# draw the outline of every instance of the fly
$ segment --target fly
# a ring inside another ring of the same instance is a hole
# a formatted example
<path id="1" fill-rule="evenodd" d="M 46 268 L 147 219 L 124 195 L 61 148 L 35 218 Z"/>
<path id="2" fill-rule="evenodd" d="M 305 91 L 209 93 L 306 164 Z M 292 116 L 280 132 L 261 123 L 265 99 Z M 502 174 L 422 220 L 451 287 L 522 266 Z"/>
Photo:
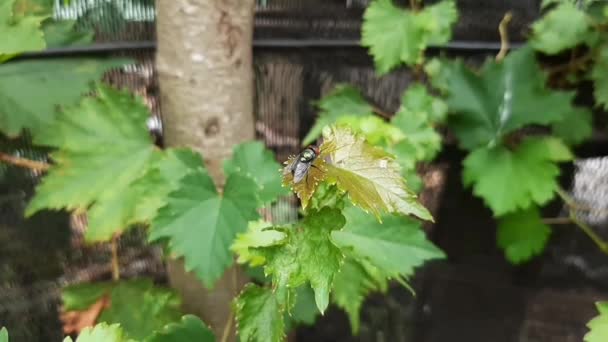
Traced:
<path id="1" fill-rule="evenodd" d="M 305 149 L 293 160 L 291 164 L 287 166 L 287 170 L 292 174 L 293 178 L 293 183 L 295 184 L 301 181 L 306 177 L 307 178 L 310 167 L 317 167 L 313 165 L 314 160 L 318 157 L 319 153 L 319 147 L 312 145 Z"/>

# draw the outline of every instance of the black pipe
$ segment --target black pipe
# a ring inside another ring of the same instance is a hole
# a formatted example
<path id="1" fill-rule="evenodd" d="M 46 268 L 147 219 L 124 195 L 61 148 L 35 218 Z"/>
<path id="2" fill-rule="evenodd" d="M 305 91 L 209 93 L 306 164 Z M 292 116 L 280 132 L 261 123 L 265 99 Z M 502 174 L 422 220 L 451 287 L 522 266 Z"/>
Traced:
<path id="1" fill-rule="evenodd" d="M 122 42 L 100 43 L 84 46 L 75 46 L 69 47 L 53 48 L 41 51 L 29 52 L 21 54 L 18 58 L 38 58 L 100 54 L 121 52 L 137 50 L 156 50 L 156 41 L 140 41 L 138 42 Z M 279 48 L 287 49 L 292 48 L 362 48 L 359 40 L 353 39 L 254 39 L 253 44 L 254 49 Z M 500 50 L 500 43 L 492 42 L 470 41 L 454 41 L 442 46 L 429 46 L 429 49 L 434 50 L 473 51 L 481 51 L 494 52 Z M 519 43 L 513 43 L 510 48 L 518 48 L 524 44 Z"/>

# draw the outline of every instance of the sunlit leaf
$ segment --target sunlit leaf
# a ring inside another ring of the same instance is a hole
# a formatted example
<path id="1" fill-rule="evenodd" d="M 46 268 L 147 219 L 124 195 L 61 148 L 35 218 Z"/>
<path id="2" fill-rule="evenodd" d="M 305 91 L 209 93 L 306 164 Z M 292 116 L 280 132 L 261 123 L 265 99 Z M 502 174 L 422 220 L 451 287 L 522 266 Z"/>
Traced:
<path id="1" fill-rule="evenodd" d="M 186 342 L 190 341 L 203 342 L 212 342 L 216 341 L 214 334 L 199 318 L 193 315 L 186 315 L 178 322 L 167 324 L 162 330 L 156 332 L 151 336 L 143 341 L 148 342 L 179 342 L 183 341 Z"/>
<path id="2" fill-rule="evenodd" d="M 450 111 L 455 114 L 449 116 L 449 126 L 458 138 L 460 145 L 466 149 L 500 144 L 506 135 L 525 126 L 534 124 L 549 125 L 564 120 L 565 116 L 577 109 L 571 105 L 574 93 L 548 89 L 545 84 L 545 77 L 537 63 L 532 48 L 524 47 L 511 53 L 500 63 L 488 60 L 478 75 L 459 62 L 444 65 L 449 71 L 447 80 L 449 88 L 447 101 Z"/>
<path id="3" fill-rule="evenodd" d="M 224 162 L 224 170 L 226 174 L 237 172 L 252 178 L 258 184 L 259 190 L 256 192 L 260 200 L 264 203 L 274 202 L 279 196 L 285 195 L 289 192 L 285 188 L 281 186 L 281 175 L 276 171 L 280 169 L 280 165 L 276 160 L 272 152 L 265 147 L 263 143 L 259 141 L 249 142 L 238 145 L 234 150 L 232 158 Z"/>
<path id="4" fill-rule="evenodd" d="M 249 221 L 258 219 L 256 192 L 258 188 L 257 184 L 248 177 L 237 174 L 232 174 L 227 178 L 223 194 L 218 193 L 212 180 L 206 172 L 200 170 L 188 174 L 181 180 L 178 188 L 170 194 L 166 205 L 160 209 L 152 224 L 149 236 L 150 241 L 168 240 L 168 249 L 175 258 L 183 257 L 187 271 L 193 271 L 196 276 L 204 282 L 207 287 L 212 287 L 215 282 L 233 262 L 232 254 L 230 248 L 237 233 L 245 231 Z"/>
<path id="5" fill-rule="evenodd" d="M 0 61 L 4 59 L 8 56 L 28 51 L 42 50 L 46 47 L 43 33 L 40 28 L 41 22 L 46 19 L 49 15 L 24 15 L 18 16 L 14 15 L 13 8 L 16 0 L 3 0 L 0 4 L 0 38 Z"/>
<path id="6" fill-rule="evenodd" d="M 424 50 L 431 44 L 441 45 L 447 43 L 451 38 L 451 27 L 457 21 L 458 13 L 454 2 L 450 0 L 444 0 L 432 5 L 426 6 L 420 11 L 414 12 L 397 7 L 392 0 L 378 0 L 371 3 L 364 13 L 362 31 L 362 45 L 368 47 L 375 61 L 376 69 L 379 74 L 384 74 L 402 63 L 409 65 L 418 64 L 422 62 Z"/>
<path id="7" fill-rule="evenodd" d="M 10 136 L 17 136 L 25 129 L 29 129 L 33 134 L 36 143 L 44 145 L 45 141 L 37 139 L 41 133 L 58 134 L 49 127 L 54 121 L 57 107 L 67 107 L 76 105 L 81 96 L 91 91 L 91 82 L 99 80 L 106 70 L 126 64 L 129 60 L 121 59 L 62 58 L 54 60 L 29 60 L 0 64 L 0 130 Z"/>
<path id="8" fill-rule="evenodd" d="M 596 305 L 600 314 L 587 323 L 587 327 L 591 330 L 584 336 L 584 342 L 603 342 L 608 340 L 608 302 L 597 302 Z"/>
<path id="9" fill-rule="evenodd" d="M 335 88 L 321 99 L 316 104 L 320 111 L 319 115 L 314 125 L 303 140 L 302 144 L 307 145 L 313 143 L 317 138 L 321 136 L 323 128 L 333 124 L 340 118 L 344 116 L 353 116 L 358 117 L 372 115 L 374 110 L 363 97 L 358 89 L 350 85 L 342 84 L 338 84 Z"/>
<path id="10" fill-rule="evenodd" d="M 94 212 L 117 214 L 129 208 L 117 208 L 115 205 L 120 196 L 132 186 L 135 181 L 144 175 L 153 161 L 161 156 L 154 145 L 145 125 L 146 120 L 149 116 L 147 107 L 128 93 L 115 90 L 100 85 L 96 97 L 87 97 L 77 106 L 59 113 L 51 128 L 43 134 L 38 135 L 38 141 L 59 149 L 51 154 L 55 163 L 36 190 L 36 195 L 27 207 L 27 216 L 43 209 L 83 209 L 88 208 Z M 88 229 L 104 231 L 91 233 L 91 237 L 110 237 L 113 231 L 120 231 L 128 222 L 127 215 L 120 215 L 121 226 L 107 226 L 100 220 L 101 227 L 92 224 Z M 130 206 L 136 206 L 138 198 L 131 198 Z"/>
<path id="11" fill-rule="evenodd" d="M 383 213 L 397 213 L 405 215 L 414 215 L 425 220 L 432 220 L 430 213 L 417 201 L 417 197 L 411 190 L 407 189 L 401 175 L 401 168 L 391 155 L 376 147 L 371 146 L 362 138 L 345 129 L 330 128 L 324 132 L 324 141 L 321 147 L 321 153 L 317 159 L 328 157 L 330 161 L 326 165 L 328 181 L 335 184 L 343 191 L 347 192 L 352 202 L 378 217 Z"/>
<path id="12" fill-rule="evenodd" d="M 345 221 L 339 210 L 326 207 L 319 211 L 311 209 L 306 217 L 291 228 L 287 228 L 280 230 L 288 236 L 282 245 L 266 247 L 259 249 L 266 259 L 265 273 L 272 276 L 274 286 L 284 289 L 289 288 L 295 288 L 309 282 L 315 293 L 315 300 L 319 311 L 324 312 L 329 303 L 329 295 L 333 280 L 341 265 L 343 258 L 342 252 L 330 240 L 331 232 L 341 228 Z"/>
<path id="13" fill-rule="evenodd" d="M 341 116 L 336 122 L 337 127 L 341 126 L 350 128 L 354 132 L 362 135 L 370 144 L 384 146 L 397 142 L 406 138 L 404 133 L 397 127 L 376 116 L 371 115 L 365 116 L 349 116 Z"/>
<path id="14" fill-rule="evenodd" d="M 498 226 L 497 239 L 497 244 L 503 249 L 508 260 L 515 265 L 529 260 L 543 251 L 551 232 L 550 228 L 542 222 L 542 218 L 539 212 L 535 207 L 525 210 L 506 215 L 500 218 Z"/>
<path id="15" fill-rule="evenodd" d="M 270 288 L 263 288 L 253 284 L 248 284 L 236 300 L 235 305 L 236 317 L 238 324 L 238 330 L 241 341 L 246 342 L 254 341 L 261 342 L 279 342 L 283 341 L 284 335 L 284 326 L 283 311 L 286 309 L 280 305 L 275 293 Z"/>
<path id="16" fill-rule="evenodd" d="M 238 254 L 237 263 L 247 263 L 253 267 L 262 265 L 266 262 L 264 256 L 251 249 L 258 247 L 266 247 L 282 243 L 286 237 L 285 233 L 275 230 L 265 228 L 270 228 L 272 224 L 261 220 L 249 222 L 247 231 L 243 233 L 239 233 L 231 246 L 231 250 Z"/>
<path id="17" fill-rule="evenodd" d="M 480 148 L 469 154 L 464 161 L 463 181 L 466 186 L 473 186 L 473 191 L 476 195 L 481 197 L 492 210 L 495 216 L 501 216 L 507 213 L 529 208 L 532 204 L 543 205 L 553 198 L 554 193 L 557 188 L 557 177 L 560 172 L 557 162 L 569 161 L 573 157 L 570 151 L 559 139 L 551 137 L 531 137 L 524 140 L 518 147 L 511 149 L 501 146 L 490 148 Z"/>
<path id="18" fill-rule="evenodd" d="M 578 9 L 574 3 L 568 2 L 563 2 L 548 12 L 539 20 L 532 25 L 532 36 L 530 43 L 534 48 L 547 54 L 556 54 L 564 50 L 572 48 L 583 43 L 589 38 L 590 32 L 590 23 L 584 12 Z"/>

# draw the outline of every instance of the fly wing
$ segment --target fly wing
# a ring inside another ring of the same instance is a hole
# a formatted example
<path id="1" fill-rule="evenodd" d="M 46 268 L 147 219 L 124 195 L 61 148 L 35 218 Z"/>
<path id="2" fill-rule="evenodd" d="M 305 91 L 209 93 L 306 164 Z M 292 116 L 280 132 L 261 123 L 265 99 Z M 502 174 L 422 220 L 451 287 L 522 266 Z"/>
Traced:
<path id="1" fill-rule="evenodd" d="M 290 173 L 293 173 L 294 171 L 299 158 L 297 157 L 299 156 L 294 156 L 296 157 L 292 157 L 290 162 L 285 166 L 283 170 L 283 174 L 286 175 Z"/>
<path id="2" fill-rule="evenodd" d="M 295 165 L 293 180 L 294 184 L 300 182 L 306 175 L 311 165 L 311 163 L 306 163 L 300 162 Z"/>

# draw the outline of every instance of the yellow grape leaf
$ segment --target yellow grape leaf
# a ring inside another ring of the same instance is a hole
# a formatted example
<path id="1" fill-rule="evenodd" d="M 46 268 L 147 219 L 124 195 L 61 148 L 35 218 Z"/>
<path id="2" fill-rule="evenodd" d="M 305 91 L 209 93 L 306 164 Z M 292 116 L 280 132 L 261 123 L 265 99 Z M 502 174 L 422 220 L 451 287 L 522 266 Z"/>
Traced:
<path id="1" fill-rule="evenodd" d="M 295 184 L 293 182 L 293 176 L 289 169 L 291 164 L 293 163 L 298 156 L 291 156 L 285 163 L 286 166 L 283 171 L 283 186 L 289 186 L 296 194 L 301 201 L 303 208 L 307 207 L 310 200 L 318 186 L 321 182 L 325 180 L 327 173 L 327 166 L 325 160 L 322 159 L 323 152 L 321 151 L 320 155 L 313 161 L 312 165 L 308 170 L 307 176 L 301 181 Z"/>
<path id="2" fill-rule="evenodd" d="M 424 220 L 434 220 L 428 210 L 418 202 L 416 194 L 407 188 L 404 180 L 401 175 L 401 168 L 392 155 L 379 148 L 368 144 L 363 137 L 355 135 L 350 129 L 331 127 L 323 131 L 323 143 L 320 147 L 320 154 L 315 161 L 324 160 L 327 171 L 327 181 L 332 184 L 336 184 L 339 189 L 346 192 L 354 204 L 373 214 L 380 220 L 381 213 L 396 213 L 404 215 L 414 215 Z"/>

